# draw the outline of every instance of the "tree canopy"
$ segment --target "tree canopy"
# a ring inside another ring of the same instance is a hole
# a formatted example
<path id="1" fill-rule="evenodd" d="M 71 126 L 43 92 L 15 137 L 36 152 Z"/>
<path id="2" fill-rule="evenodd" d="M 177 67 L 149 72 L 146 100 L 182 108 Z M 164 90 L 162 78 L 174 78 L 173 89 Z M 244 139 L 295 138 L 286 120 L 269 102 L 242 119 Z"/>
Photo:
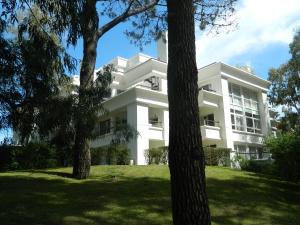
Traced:
<path id="1" fill-rule="evenodd" d="M 275 106 L 282 106 L 287 110 L 284 110 L 285 117 L 282 121 L 286 124 L 283 127 L 287 126 L 292 128 L 300 124 L 300 30 L 298 30 L 295 35 L 291 44 L 289 45 L 290 49 L 291 59 L 287 62 L 283 64 L 278 68 L 271 68 L 269 71 L 269 75 L 268 79 L 271 83 L 270 85 L 269 98 L 270 102 Z"/>
<path id="2" fill-rule="evenodd" d="M 0 129 L 11 128 L 18 130 L 19 134 L 23 140 L 31 134 L 35 129 L 39 119 L 41 108 L 47 105 L 51 97 L 59 94 L 59 86 L 68 80 L 66 72 L 74 70 L 76 63 L 73 58 L 69 56 L 61 45 L 56 35 L 50 32 L 46 33 L 47 27 L 46 23 L 48 18 L 43 15 L 36 8 L 34 14 L 28 11 L 24 13 L 22 21 L 19 22 L 17 28 L 17 35 L 11 33 L 7 23 L 1 20 L 0 41 L 0 108 L 1 112 L 0 121 Z"/>

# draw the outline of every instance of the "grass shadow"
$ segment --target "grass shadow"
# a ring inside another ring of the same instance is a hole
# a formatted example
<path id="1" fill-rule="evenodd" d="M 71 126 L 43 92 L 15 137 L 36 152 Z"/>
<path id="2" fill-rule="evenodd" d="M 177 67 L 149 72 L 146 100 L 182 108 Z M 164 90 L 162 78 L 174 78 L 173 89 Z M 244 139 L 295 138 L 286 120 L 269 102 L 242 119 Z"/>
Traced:
<path id="1" fill-rule="evenodd" d="M 139 224 L 143 225 L 162 224 L 171 224 L 170 210 L 169 181 L 164 179 L 152 178 L 135 178 L 121 177 L 102 180 L 94 180 L 79 181 L 74 179 L 67 182 L 63 179 L 47 179 L 27 177 L 11 177 L 0 177 L 0 196 L 1 200 L 0 211 L 0 218 L 1 224 L 10 225 L 23 224 L 21 225 L 32 224 L 52 225 L 59 224 L 105 224 L 109 225 L 128 224 Z M 46 174 L 62 176 L 60 173 L 52 173 L 45 172 Z"/>

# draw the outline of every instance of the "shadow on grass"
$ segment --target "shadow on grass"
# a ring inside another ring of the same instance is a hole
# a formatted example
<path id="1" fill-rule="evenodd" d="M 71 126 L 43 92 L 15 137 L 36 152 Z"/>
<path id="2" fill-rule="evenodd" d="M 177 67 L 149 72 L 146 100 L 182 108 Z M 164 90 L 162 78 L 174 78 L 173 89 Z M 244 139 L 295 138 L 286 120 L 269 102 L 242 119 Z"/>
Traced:
<path id="1" fill-rule="evenodd" d="M 29 171 L 33 173 L 38 173 L 36 172 L 49 175 L 53 175 L 61 177 L 69 178 L 73 178 L 72 173 L 63 172 L 57 171 L 50 171 L 40 170 L 37 170 L 33 171 Z"/>
<path id="2" fill-rule="evenodd" d="M 171 224 L 169 188 L 169 181 L 165 179 L 151 178 L 141 178 L 115 177 L 109 180 L 88 180 L 84 181 L 59 179 L 50 179 L 16 176 L 8 176 L 6 177 L 0 177 L 0 224 L 10 225 L 29 224 L 51 225 L 66 224 L 105 224 L 109 225 L 130 224 Z M 63 175 L 60 173 L 44 172 L 48 174 Z"/>
<path id="3" fill-rule="evenodd" d="M 280 224 L 284 225 L 289 224 L 298 224 L 300 220 L 299 210 L 300 212 L 300 186 L 295 184 L 284 182 L 280 182 L 276 180 L 270 180 L 266 178 L 256 176 L 254 173 L 250 176 L 244 177 L 237 176 L 227 180 L 223 180 L 212 178 L 207 178 L 207 189 L 212 217 L 212 221 L 218 224 Z"/>
<path id="4" fill-rule="evenodd" d="M 62 175 L 68 177 L 72 174 L 53 171 L 38 171 L 36 172 L 54 176 L 37 177 L 25 176 L 0 176 L 0 224 L 11 225 L 27 224 L 52 225 L 69 224 L 74 225 L 78 224 L 85 225 L 95 224 L 112 225 L 126 224 L 133 225 L 166 225 L 171 224 L 171 207 L 169 183 L 168 179 L 153 177 L 130 177 L 114 173 L 114 176 L 96 177 L 83 181 L 61 178 Z M 231 176 L 228 180 L 221 177 L 207 177 L 207 188 L 212 216 L 213 224 L 230 224 L 234 225 L 243 224 L 297 224 L 300 220 L 299 210 L 300 196 L 298 185 L 258 177 L 254 176 Z"/>

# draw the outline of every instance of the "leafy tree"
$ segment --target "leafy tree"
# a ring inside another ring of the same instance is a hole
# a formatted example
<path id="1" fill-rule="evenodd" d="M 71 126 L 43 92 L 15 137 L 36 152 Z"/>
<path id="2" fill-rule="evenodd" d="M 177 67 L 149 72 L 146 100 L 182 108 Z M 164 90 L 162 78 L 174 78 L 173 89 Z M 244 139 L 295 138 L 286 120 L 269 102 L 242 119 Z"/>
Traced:
<path id="1" fill-rule="evenodd" d="M 275 137 L 270 137 L 266 139 L 266 146 L 270 151 L 274 160 L 274 169 L 272 172 L 287 180 L 300 181 L 300 147 L 299 149 L 300 141 L 300 129 L 298 128 L 294 131 L 290 131 L 279 134 Z"/>
<path id="2" fill-rule="evenodd" d="M 75 67 L 75 62 L 65 51 L 61 45 L 57 36 L 50 32 L 46 34 L 47 27 L 45 26 L 48 18 L 44 16 L 37 10 L 33 8 L 34 12 L 26 12 L 22 21 L 18 24 L 17 31 L 17 37 L 8 31 L 8 24 L 2 20 L 1 24 L 0 43 L 0 109 L 1 112 L 0 119 L 0 129 L 12 128 L 17 131 L 23 142 L 28 142 L 30 136 L 37 128 L 41 109 L 47 105 L 51 98 L 59 93 L 59 85 L 67 80 L 66 71 L 72 71 Z M 39 24 L 35 21 L 39 20 Z"/>
<path id="3" fill-rule="evenodd" d="M 278 106 L 282 105 L 286 107 L 285 115 L 280 125 L 279 125 L 283 130 L 287 130 L 291 128 L 294 128 L 300 124 L 300 30 L 298 30 L 295 35 L 293 41 L 289 46 L 290 47 L 291 59 L 287 63 L 283 64 L 277 69 L 273 68 L 269 70 L 269 75 L 268 80 L 272 83 L 270 84 L 269 99 L 274 106 Z"/>
<path id="4" fill-rule="evenodd" d="M 121 0 L 112 1 L 100 0 L 62 1 L 38 0 L 13 0 L 8 3 L 6 2 L 2 3 L 2 7 L 5 9 L 5 13 L 14 19 L 16 9 L 21 8 L 30 8 L 33 3 L 37 5 L 45 14 L 49 15 L 52 19 L 48 21 L 48 26 L 61 37 L 67 33 L 67 44 L 76 45 L 77 41 L 81 38 L 83 39 L 83 58 L 81 63 L 80 76 L 80 87 L 78 91 L 79 97 L 78 106 L 76 110 L 75 130 L 74 161 L 73 174 L 75 178 L 83 179 L 89 176 L 90 166 L 90 158 L 89 141 L 91 133 L 94 128 L 95 124 L 90 122 L 91 117 L 95 117 L 95 115 L 92 116 L 87 108 L 90 102 L 87 97 L 93 88 L 94 72 L 97 53 L 96 50 L 99 39 L 107 32 L 121 22 L 126 21 L 130 18 L 134 18 L 133 25 L 136 31 L 140 29 L 140 33 L 127 31 L 127 34 L 137 39 L 143 36 L 144 30 L 142 24 L 146 24 L 151 27 L 149 34 L 155 34 L 157 29 L 160 27 L 158 23 L 150 25 L 149 20 L 157 14 L 153 7 L 160 1 L 158 0 L 128 0 Z M 100 24 L 100 17 L 111 20 L 105 24 Z"/>
<path id="5" fill-rule="evenodd" d="M 205 163 L 200 129 L 198 99 L 198 73 L 196 65 L 195 38 L 195 19 L 200 21 L 200 28 L 219 26 L 218 23 L 223 16 L 227 16 L 234 11 L 234 1 L 204 1 L 182 0 L 167 0 L 168 14 L 168 75 L 169 127 L 170 125 L 169 150 L 169 165 L 171 177 L 171 187 L 173 222 L 174 225 L 210 224 L 211 222 L 205 185 Z"/>

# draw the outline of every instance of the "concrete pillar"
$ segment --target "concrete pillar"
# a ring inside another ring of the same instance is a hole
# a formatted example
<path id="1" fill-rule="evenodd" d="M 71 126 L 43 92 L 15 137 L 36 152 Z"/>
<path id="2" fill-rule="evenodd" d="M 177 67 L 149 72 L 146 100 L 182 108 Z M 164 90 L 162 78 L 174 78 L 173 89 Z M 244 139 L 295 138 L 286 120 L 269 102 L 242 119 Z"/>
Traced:
<path id="1" fill-rule="evenodd" d="M 162 93 L 167 94 L 167 89 L 168 91 L 167 86 L 167 80 L 165 79 L 161 79 L 161 89 Z"/>
<path id="2" fill-rule="evenodd" d="M 134 160 L 134 164 L 141 165 L 145 165 L 146 163 L 145 157 L 144 154 L 145 149 L 149 149 L 149 120 L 148 122 L 149 116 L 149 110 L 147 106 L 139 105 L 135 103 L 127 106 L 127 122 L 136 129 L 139 134 L 138 137 L 128 143 L 128 146 L 131 151 L 130 158 Z"/>
<path id="3" fill-rule="evenodd" d="M 223 118 L 224 118 L 223 120 L 221 116 L 220 118 L 220 122 L 222 131 L 222 138 L 225 139 L 226 144 L 225 142 L 227 148 L 232 148 L 230 149 L 234 150 L 234 146 L 232 138 L 232 126 L 231 122 L 230 103 L 229 93 L 228 84 L 228 80 L 223 78 L 221 78 L 222 89 L 223 101 L 223 113 L 224 113 Z M 232 159 L 233 155 L 231 152 L 231 157 Z M 221 109 L 222 107 L 218 107 Z"/>
<path id="4" fill-rule="evenodd" d="M 268 104 L 267 93 L 263 92 L 259 92 L 258 95 L 259 107 L 259 111 L 260 115 L 261 123 L 262 134 L 266 135 L 270 133 L 271 132 L 271 128 L 269 114 Z"/>
<path id="5" fill-rule="evenodd" d="M 169 112 L 168 110 L 164 110 L 163 113 L 163 118 L 164 134 L 164 145 L 167 146 L 169 145 Z"/>

